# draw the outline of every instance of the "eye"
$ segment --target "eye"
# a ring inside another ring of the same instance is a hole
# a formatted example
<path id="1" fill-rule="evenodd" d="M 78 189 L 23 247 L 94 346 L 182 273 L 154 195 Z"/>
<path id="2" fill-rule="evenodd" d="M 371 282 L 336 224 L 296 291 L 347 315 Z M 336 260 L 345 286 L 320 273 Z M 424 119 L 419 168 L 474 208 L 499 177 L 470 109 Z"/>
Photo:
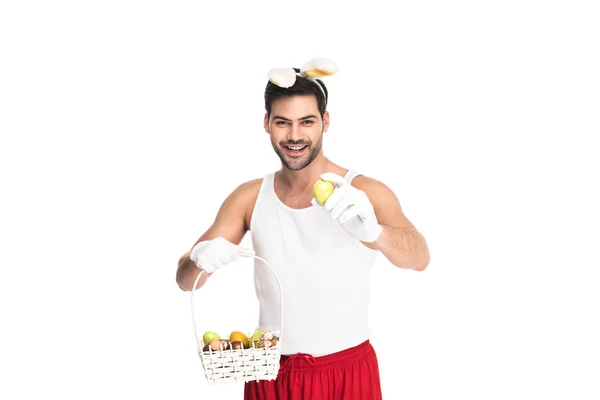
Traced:
<path id="1" fill-rule="evenodd" d="M 280 126 L 285 126 L 290 124 L 286 121 L 279 121 L 275 123 L 277 124 L 275 125 Z"/>
<path id="2" fill-rule="evenodd" d="M 306 120 L 302 122 L 306 125 L 311 125 L 315 122 L 312 120 Z"/>

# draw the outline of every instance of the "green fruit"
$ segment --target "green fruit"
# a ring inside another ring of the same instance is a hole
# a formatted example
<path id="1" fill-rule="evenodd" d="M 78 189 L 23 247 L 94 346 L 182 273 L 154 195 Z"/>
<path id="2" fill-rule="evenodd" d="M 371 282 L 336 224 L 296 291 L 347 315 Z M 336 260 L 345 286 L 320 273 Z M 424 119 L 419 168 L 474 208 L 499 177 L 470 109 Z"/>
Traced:
<path id="1" fill-rule="evenodd" d="M 263 331 L 259 329 L 260 330 L 255 331 L 250 338 L 250 342 L 258 341 L 263 333 Z"/>
<path id="2" fill-rule="evenodd" d="M 220 336 L 215 332 L 211 331 L 208 331 L 204 333 L 203 340 L 204 344 L 208 344 L 210 341 L 214 339 L 221 340 Z"/>
<path id="3" fill-rule="evenodd" d="M 335 188 L 332 182 L 326 181 L 320 178 L 314 185 L 313 190 L 315 198 L 320 205 L 324 204 L 331 195 Z"/>

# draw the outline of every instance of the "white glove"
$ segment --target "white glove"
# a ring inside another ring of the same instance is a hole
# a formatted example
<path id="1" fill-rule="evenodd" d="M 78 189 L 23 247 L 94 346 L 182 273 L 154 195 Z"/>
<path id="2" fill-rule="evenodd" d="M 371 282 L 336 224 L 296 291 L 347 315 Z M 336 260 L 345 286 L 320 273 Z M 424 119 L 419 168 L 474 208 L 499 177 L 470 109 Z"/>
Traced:
<path id="1" fill-rule="evenodd" d="M 331 217 L 339 222 L 345 230 L 358 240 L 366 242 L 373 242 L 378 239 L 382 231 L 382 227 L 378 223 L 377 218 L 372 205 L 369 200 L 365 192 L 353 187 L 347 180 L 340 176 L 333 173 L 325 173 L 320 175 L 322 179 L 332 182 L 336 187 L 334 191 L 322 206 L 313 198 L 310 202 L 316 206 L 321 207 L 330 214 Z"/>
<path id="2" fill-rule="evenodd" d="M 204 270 L 208 273 L 211 273 L 227 264 L 237 260 L 239 256 L 253 256 L 255 252 L 251 249 L 245 248 L 234 244 L 221 237 L 216 238 L 208 241 L 203 241 L 196 244 L 191 251 L 190 258 L 199 268 Z"/>

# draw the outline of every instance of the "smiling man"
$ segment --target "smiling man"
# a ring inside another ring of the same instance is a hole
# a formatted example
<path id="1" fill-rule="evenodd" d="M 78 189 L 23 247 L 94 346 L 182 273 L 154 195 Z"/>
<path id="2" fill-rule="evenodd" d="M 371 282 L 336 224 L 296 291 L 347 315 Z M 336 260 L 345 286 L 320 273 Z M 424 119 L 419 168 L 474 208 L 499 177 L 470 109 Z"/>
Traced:
<path id="1" fill-rule="evenodd" d="M 281 366 L 277 380 L 245 383 L 245 399 L 381 399 L 381 393 L 377 357 L 369 341 L 368 310 L 370 287 L 369 276 L 377 254 L 382 253 L 394 266 L 422 272 L 429 265 L 429 250 L 424 238 L 404 214 L 397 198 L 389 187 L 377 180 L 336 164 L 326 157 L 322 148 L 323 136 L 330 126 L 330 116 L 326 109 L 328 93 L 322 81 L 313 77 L 331 75 L 326 67 L 296 70 L 285 71 L 285 79 L 277 80 L 278 73 L 271 73 L 265 92 L 264 128 L 281 163 L 280 169 L 261 178 L 241 184 L 224 201 L 213 224 L 179 260 L 177 282 L 182 290 L 191 290 L 200 268 L 207 271 L 199 286 L 217 269 L 237 259 L 241 253 L 254 252 L 274 267 L 283 287 L 284 316 Z M 255 272 L 256 293 L 260 304 L 259 327 L 276 331 L 280 325 L 277 285 L 271 273 L 257 261 Z M 322 206 L 313 198 L 313 186 L 320 177 L 336 185 L 333 193 Z M 238 246 L 247 232 L 251 232 L 253 249 L 243 249 Z"/>

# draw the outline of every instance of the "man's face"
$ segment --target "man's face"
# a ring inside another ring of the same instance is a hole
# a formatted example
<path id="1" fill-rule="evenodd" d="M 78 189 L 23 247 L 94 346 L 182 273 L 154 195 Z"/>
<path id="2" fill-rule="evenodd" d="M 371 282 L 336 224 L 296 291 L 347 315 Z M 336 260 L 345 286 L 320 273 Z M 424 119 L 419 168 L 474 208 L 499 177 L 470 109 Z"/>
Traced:
<path id="1" fill-rule="evenodd" d="M 270 134 L 272 146 L 284 165 L 291 170 L 301 170 L 310 164 L 320 152 L 322 144 L 322 134 L 327 131 L 329 124 L 329 115 L 327 111 L 321 119 L 318 109 L 317 101 L 314 95 L 281 98 L 272 103 L 270 121 L 266 114 L 264 120 L 265 130 Z"/>

